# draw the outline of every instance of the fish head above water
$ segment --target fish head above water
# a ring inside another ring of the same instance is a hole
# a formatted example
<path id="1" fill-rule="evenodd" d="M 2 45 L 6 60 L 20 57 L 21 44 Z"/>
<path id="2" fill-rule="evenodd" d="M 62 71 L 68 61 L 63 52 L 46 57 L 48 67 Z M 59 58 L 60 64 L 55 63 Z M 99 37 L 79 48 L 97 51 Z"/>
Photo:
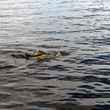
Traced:
<path id="1" fill-rule="evenodd" d="M 36 61 L 43 61 L 51 59 L 60 58 L 63 56 L 61 52 L 60 51 L 58 52 L 45 52 L 41 50 L 39 50 L 33 54 L 32 57 L 34 57 L 34 58 L 38 60 Z"/>
<path id="2" fill-rule="evenodd" d="M 33 54 L 32 53 L 32 57 L 35 57 L 43 55 L 47 55 L 47 53 L 43 51 L 39 50 Z"/>

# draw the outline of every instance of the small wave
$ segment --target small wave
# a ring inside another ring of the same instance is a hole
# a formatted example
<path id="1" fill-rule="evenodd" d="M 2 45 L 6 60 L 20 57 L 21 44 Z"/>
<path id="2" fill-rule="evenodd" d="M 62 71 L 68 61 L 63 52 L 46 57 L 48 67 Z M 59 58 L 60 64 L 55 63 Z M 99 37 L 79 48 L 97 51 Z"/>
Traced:
<path id="1" fill-rule="evenodd" d="M 68 69 L 62 65 L 56 65 L 48 67 L 49 70 L 53 70 L 60 71 L 68 71 Z"/>
<path id="2" fill-rule="evenodd" d="M 9 64 L 3 65 L 4 64 L 0 65 L 0 69 L 9 69 L 16 68 L 16 65 Z"/>
<path id="3" fill-rule="evenodd" d="M 105 61 L 105 60 L 98 59 L 92 58 L 88 59 L 85 59 L 80 62 L 80 63 L 84 64 L 88 64 L 89 65 L 93 64 L 106 65 L 108 64 L 109 66 L 110 63 Z"/>
<path id="4" fill-rule="evenodd" d="M 69 93 L 67 94 L 71 95 L 72 98 L 106 98 L 110 97 L 110 93 L 83 93 L 79 92 L 81 93 Z"/>

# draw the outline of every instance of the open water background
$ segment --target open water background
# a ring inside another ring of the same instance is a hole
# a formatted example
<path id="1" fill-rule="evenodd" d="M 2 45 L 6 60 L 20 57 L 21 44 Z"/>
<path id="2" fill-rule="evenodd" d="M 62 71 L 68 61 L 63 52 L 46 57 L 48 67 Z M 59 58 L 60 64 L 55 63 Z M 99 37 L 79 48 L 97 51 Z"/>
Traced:
<path id="1" fill-rule="evenodd" d="M 110 110 L 110 45 L 110 0 L 0 0 L 0 110 L 84 110 Z M 38 50 L 43 50 L 48 52 L 53 51 L 62 51 L 65 53 L 64 57 L 58 60 L 53 60 L 42 62 L 38 62 L 34 59 L 27 59 L 19 57 L 26 53 L 32 53 Z M 16 58 L 12 55 L 17 54 Z"/>

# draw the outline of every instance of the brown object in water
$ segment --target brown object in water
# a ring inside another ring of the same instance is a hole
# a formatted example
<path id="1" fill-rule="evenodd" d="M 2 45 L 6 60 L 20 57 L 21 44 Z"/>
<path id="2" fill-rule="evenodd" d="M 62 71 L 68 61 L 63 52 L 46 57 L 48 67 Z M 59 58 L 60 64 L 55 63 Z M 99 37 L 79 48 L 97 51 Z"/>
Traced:
<path id="1" fill-rule="evenodd" d="M 47 55 L 47 53 L 43 51 L 39 50 L 37 50 L 39 51 L 35 53 L 31 56 L 34 57 L 35 57 L 43 55 Z"/>

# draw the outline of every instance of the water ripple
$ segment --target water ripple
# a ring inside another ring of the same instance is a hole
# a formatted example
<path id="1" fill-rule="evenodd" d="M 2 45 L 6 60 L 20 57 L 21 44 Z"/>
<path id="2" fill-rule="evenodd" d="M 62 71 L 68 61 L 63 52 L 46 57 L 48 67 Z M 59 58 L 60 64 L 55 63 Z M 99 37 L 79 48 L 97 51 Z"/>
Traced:
<path id="1" fill-rule="evenodd" d="M 0 110 L 66 110 L 109 110 L 110 106 L 110 100 L 109 102 L 110 94 L 110 71 L 109 67 L 110 63 L 110 37 L 109 39 L 110 34 L 109 30 L 110 20 L 109 12 L 110 10 L 109 6 L 110 2 L 106 0 L 105 1 L 101 0 L 59 0 L 61 1 L 55 0 L 36 0 L 27 1 L 25 0 L 1 0 L 0 3 Z M 60 51 L 64 57 L 55 59 L 39 62 L 35 59 L 28 56 L 39 50 L 42 50 L 48 52 L 54 53 Z"/>

